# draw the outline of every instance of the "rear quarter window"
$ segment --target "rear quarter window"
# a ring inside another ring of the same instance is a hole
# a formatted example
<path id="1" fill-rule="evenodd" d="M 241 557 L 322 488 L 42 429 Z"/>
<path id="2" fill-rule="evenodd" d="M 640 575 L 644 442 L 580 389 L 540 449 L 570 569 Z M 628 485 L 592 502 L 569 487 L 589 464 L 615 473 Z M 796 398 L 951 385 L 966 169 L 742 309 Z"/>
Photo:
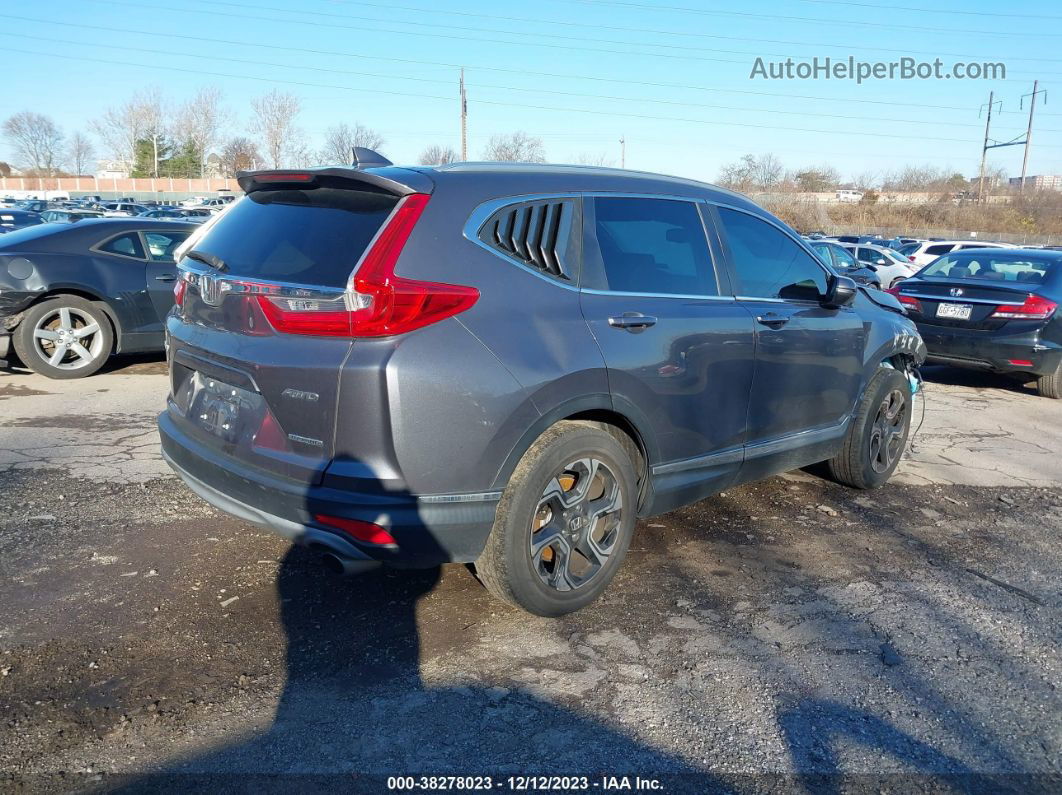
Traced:
<path id="1" fill-rule="evenodd" d="M 328 188 L 256 191 L 240 199 L 220 216 L 204 237 L 193 244 L 195 249 L 216 256 L 225 262 L 228 273 L 271 280 L 332 287 L 344 287 L 357 262 L 397 203 L 396 196 L 373 192 Z"/>

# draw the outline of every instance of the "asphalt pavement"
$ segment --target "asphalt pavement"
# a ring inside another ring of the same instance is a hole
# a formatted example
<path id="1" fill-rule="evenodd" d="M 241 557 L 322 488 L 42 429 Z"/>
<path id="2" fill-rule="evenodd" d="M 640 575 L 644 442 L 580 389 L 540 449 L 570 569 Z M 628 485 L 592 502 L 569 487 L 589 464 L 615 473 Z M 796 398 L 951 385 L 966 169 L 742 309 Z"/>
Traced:
<path id="1" fill-rule="evenodd" d="M 494 602 L 463 565 L 418 572 L 382 571 L 346 580 L 325 572 L 314 556 L 212 510 L 172 477 L 158 455 L 154 422 L 167 390 L 164 365 L 150 357 L 117 365 L 90 380 L 60 382 L 0 370 L 0 783 L 35 789 L 184 788 L 287 791 L 296 786 L 383 789 L 388 775 L 486 775 L 504 789 L 506 776 L 531 772 L 589 776 L 588 788 L 606 788 L 609 774 L 658 778 L 667 789 L 756 791 L 881 789 L 1055 791 L 1062 787 L 1061 633 L 1062 406 L 1002 378 L 929 368 L 924 421 L 894 483 L 877 492 L 854 492 L 802 471 L 739 488 L 641 524 L 621 573 L 598 605 L 560 620 L 536 619 Z"/>

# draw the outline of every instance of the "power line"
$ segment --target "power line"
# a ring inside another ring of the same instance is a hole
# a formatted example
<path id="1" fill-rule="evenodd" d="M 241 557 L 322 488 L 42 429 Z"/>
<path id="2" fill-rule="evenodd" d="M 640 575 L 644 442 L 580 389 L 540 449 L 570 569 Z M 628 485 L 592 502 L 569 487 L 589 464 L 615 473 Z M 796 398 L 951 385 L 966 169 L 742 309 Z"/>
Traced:
<path id="1" fill-rule="evenodd" d="M 581 73 L 544 72 L 494 66 L 476 65 L 474 69 L 517 75 L 644 86 L 652 88 L 666 88 L 778 98 L 833 102 L 841 101 L 847 104 L 864 104 L 912 109 L 923 109 L 967 112 L 969 108 L 958 106 L 852 98 L 840 100 L 836 97 L 832 97 L 703 86 L 679 83 L 603 77 Z M 304 48 L 235 40 L 212 38 L 175 33 L 64 22 L 0 13 L 0 17 L 48 25 L 55 25 L 82 29 L 171 38 L 208 43 L 263 48 L 282 51 L 373 60 L 422 66 L 432 66 L 459 69 L 463 64 L 459 63 L 379 56 L 332 50 Z M 1041 114 L 1058 116 L 1062 114 Z"/>
<path id="2" fill-rule="evenodd" d="M 949 27 L 943 30 L 939 27 L 922 27 L 904 24 L 868 22 L 864 21 L 824 18 L 814 18 L 795 16 L 787 16 L 772 14 L 771 19 L 833 26 L 840 25 L 848 25 L 908 31 L 924 31 L 942 34 L 964 33 L 988 36 L 1016 36 L 1027 37 L 1031 36 L 1062 37 L 1062 33 L 1024 32 L 1013 32 L 993 30 L 968 30 Z M 587 6 L 612 6 L 651 10 L 655 12 L 668 11 L 703 15 L 732 16 L 755 19 L 762 22 L 764 18 L 763 13 L 751 12 L 729 11 L 629 2 L 622 0 L 556 0 L 560 2 L 572 3 Z"/>
<path id="3" fill-rule="evenodd" d="M 478 103 L 486 105 L 593 115 L 699 124 L 703 125 L 811 133 L 833 135 L 841 134 L 850 137 L 865 137 L 919 140 L 952 143 L 969 143 L 964 139 L 895 135 L 887 133 L 842 131 L 807 128 L 783 127 L 775 125 L 717 121 L 587 109 L 516 103 L 494 100 L 478 99 Z M 237 79 L 246 79 L 273 84 L 285 84 L 348 91 L 356 93 L 375 93 L 452 102 L 452 97 L 420 94 L 287 80 L 249 75 L 239 75 L 158 64 L 147 64 L 36 51 L 19 48 L 7 48 L 7 51 L 47 57 L 141 68 L 154 69 Z"/>
<path id="4" fill-rule="evenodd" d="M 478 82 L 476 87 L 530 93 L 541 93 L 567 97 L 668 105 L 668 106 L 788 115 L 805 117 L 810 114 L 806 111 L 792 111 L 773 108 L 751 108 L 713 104 L 561 91 L 553 89 L 529 88 Z M 283 69 L 300 69 L 333 74 L 430 83 L 451 86 L 452 79 L 431 78 L 338 69 L 299 64 L 294 65 L 210 54 L 212 60 Z M 111 48 L 109 44 L 62 39 L 51 37 L 29 35 L 16 32 L 0 31 L 1 36 L 88 47 Z M 202 58 L 199 54 L 155 48 L 146 48 L 124 45 L 122 50 L 191 58 Z M 815 117 L 874 122 L 881 122 L 883 118 L 815 112 Z M 939 126 L 940 122 L 936 119 L 904 119 L 903 123 Z M 948 127 L 980 127 L 974 124 L 951 123 Z M 1046 130 L 1042 132 L 1062 132 L 1062 130 Z M 895 123 L 890 117 L 889 124 Z"/>
<path id="5" fill-rule="evenodd" d="M 390 33 L 400 35 L 467 41 L 479 41 L 489 43 L 584 52 L 597 52 L 607 54 L 627 56 L 631 55 L 664 59 L 727 63 L 748 66 L 749 62 L 744 60 L 633 50 L 619 50 L 597 47 L 589 47 L 581 42 L 591 41 L 629 46 L 650 46 L 659 48 L 703 51 L 703 48 L 686 48 L 675 45 L 655 44 L 642 45 L 636 42 L 619 42 L 601 39 L 587 39 L 583 37 L 562 37 L 555 34 L 536 34 L 539 38 L 543 35 L 574 40 L 578 45 L 555 44 L 538 40 L 530 41 L 504 41 L 494 38 L 460 35 L 449 33 L 423 32 L 385 28 L 367 28 L 363 25 L 347 25 L 317 22 L 301 19 L 287 19 L 209 10 L 160 7 L 156 6 L 154 10 L 185 14 L 189 13 L 234 18 L 244 21 L 248 19 L 286 24 L 355 30 L 362 33 L 369 31 Z M 442 25 L 435 23 L 410 22 L 316 12 L 294 11 L 261 6 L 252 6 L 218 1 L 211 4 L 250 10 L 261 8 L 288 13 L 297 13 L 389 24 L 407 25 L 430 28 L 445 28 L 513 36 L 527 36 L 524 32 Z M 106 4 L 142 8 L 141 4 L 119 0 L 90 0 Z M 760 53 L 774 57 L 800 57 L 787 53 Z M 758 53 L 739 51 L 722 51 L 754 56 Z"/>
<path id="6" fill-rule="evenodd" d="M 349 0 L 343 4 L 386 9 L 515 22 L 560 26 L 569 29 L 573 27 L 634 33 L 641 35 L 650 34 L 692 38 L 703 38 L 734 41 L 830 48 L 851 51 L 853 46 L 846 44 L 769 39 L 686 31 L 680 31 L 610 25 L 581 23 L 566 20 L 562 21 L 531 17 L 513 16 L 393 4 Z M 965 58 L 998 58 L 998 55 L 982 55 L 905 49 L 905 54 Z M 1024 60 L 1042 63 L 1062 63 L 1062 59 L 1047 59 L 1038 57 L 1006 56 L 1007 60 Z M 896 53 L 896 47 L 872 47 L 860 44 L 860 50 Z M 746 51 L 714 50 L 720 52 L 750 54 L 760 54 Z M 217 5 L 209 0 L 192 0 L 192 2 L 202 2 Z M 422 24 L 402 22 L 400 24 Z M 620 42 L 628 45 L 633 42 Z M 229 2 L 222 5 L 234 5 Z M 315 13 L 302 11 L 298 13 Z"/>
<path id="7" fill-rule="evenodd" d="M 870 3 L 854 2 L 847 0 L 800 0 L 801 2 L 869 8 L 886 10 L 891 12 L 898 11 L 908 11 L 944 14 L 949 15 L 982 16 L 986 17 L 1036 19 L 1062 20 L 1062 16 L 1053 15 L 1006 13 L 935 8 L 899 6 Z"/>

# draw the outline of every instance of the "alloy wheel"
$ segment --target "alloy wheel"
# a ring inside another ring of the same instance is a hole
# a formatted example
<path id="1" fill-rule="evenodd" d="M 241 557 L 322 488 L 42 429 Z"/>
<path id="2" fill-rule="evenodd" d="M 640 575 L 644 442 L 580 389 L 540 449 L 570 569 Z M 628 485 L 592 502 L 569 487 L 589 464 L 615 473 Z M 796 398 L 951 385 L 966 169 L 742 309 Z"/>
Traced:
<path id="1" fill-rule="evenodd" d="M 570 591 L 583 587 L 598 575 L 611 555 L 620 536 L 623 502 L 622 490 L 615 474 L 607 464 L 597 459 L 587 457 L 570 462 L 546 484 L 531 523 L 529 549 L 533 568 L 544 584 L 557 591 Z"/>
<path id="2" fill-rule="evenodd" d="M 91 315 L 73 307 L 60 307 L 42 316 L 33 327 L 33 351 L 50 366 L 64 370 L 76 370 L 91 365 L 103 351 L 104 337 L 99 324 Z"/>
<path id="3" fill-rule="evenodd" d="M 898 389 L 894 389 L 887 393 L 880 405 L 872 427 L 869 449 L 871 467 L 879 473 L 888 471 L 902 452 L 902 447 L 906 425 L 908 402 L 905 395 Z"/>

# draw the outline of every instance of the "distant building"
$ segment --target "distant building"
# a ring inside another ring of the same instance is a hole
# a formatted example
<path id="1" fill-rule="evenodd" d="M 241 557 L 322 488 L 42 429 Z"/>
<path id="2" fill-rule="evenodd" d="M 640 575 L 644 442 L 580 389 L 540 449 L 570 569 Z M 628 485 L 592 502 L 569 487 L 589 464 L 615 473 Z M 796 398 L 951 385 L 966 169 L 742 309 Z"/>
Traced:
<path id="1" fill-rule="evenodd" d="M 984 179 L 985 187 L 990 189 L 1002 187 L 1008 184 L 1007 178 L 997 175 L 986 175 Z M 968 179 L 970 185 L 976 188 L 980 182 L 980 176 L 975 176 Z M 1011 184 L 1015 180 L 1009 180 Z"/>
<path id="2" fill-rule="evenodd" d="M 132 167 L 132 163 L 124 160 L 97 160 L 97 169 L 95 175 L 97 179 L 124 179 L 129 178 Z"/>
<path id="3" fill-rule="evenodd" d="M 1062 191 L 1062 175 L 1037 175 L 1025 177 L 1025 182 L 1024 187 L 1034 190 L 1047 190 Z M 1011 178 L 1009 181 L 1010 186 L 1016 188 L 1021 187 L 1023 179 L 1019 178 Z"/>

